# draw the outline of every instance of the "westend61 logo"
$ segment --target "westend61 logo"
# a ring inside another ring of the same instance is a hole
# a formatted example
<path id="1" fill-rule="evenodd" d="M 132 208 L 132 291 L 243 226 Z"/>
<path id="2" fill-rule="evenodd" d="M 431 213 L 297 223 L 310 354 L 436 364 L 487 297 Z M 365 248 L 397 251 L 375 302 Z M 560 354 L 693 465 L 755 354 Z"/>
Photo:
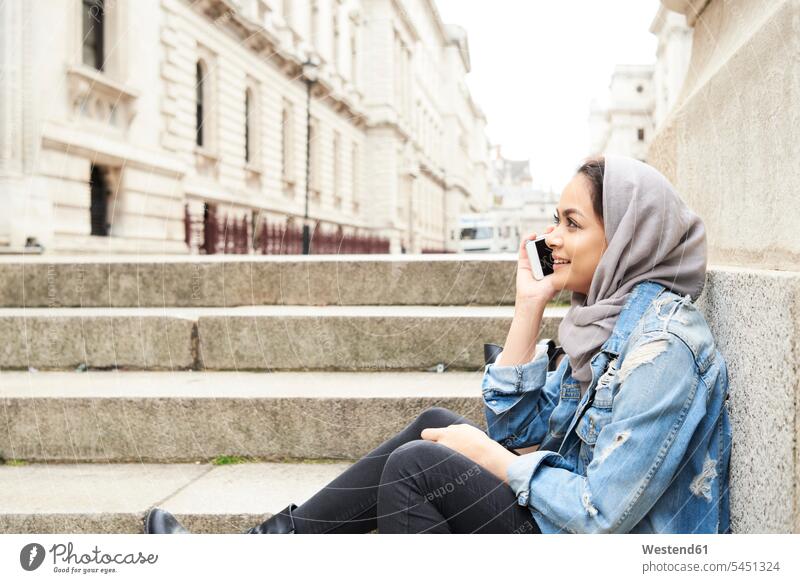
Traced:
<path id="1" fill-rule="evenodd" d="M 104 553 L 96 546 L 89 553 L 77 554 L 73 551 L 73 543 L 69 542 L 65 545 L 60 543 L 54 545 L 47 551 L 39 543 L 30 543 L 24 546 L 20 553 L 20 563 L 22 568 L 27 571 L 33 571 L 40 567 L 49 552 L 54 566 L 53 571 L 57 573 L 79 573 L 83 574 L 94 573 L 108 574 L 116 572 L 117 568 L 106 566 L 108 565 L 156 564 L 159 555 L 149 554 L 145 556 L 142 552 L 134 553 L 120 553 L 112 554 Z"/>

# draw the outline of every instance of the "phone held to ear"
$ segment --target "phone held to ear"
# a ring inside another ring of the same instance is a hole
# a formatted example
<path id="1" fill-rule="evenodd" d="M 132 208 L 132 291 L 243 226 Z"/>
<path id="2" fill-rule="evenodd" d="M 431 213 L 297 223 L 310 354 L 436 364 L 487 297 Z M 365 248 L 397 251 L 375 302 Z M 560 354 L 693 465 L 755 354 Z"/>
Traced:
<path id="1" fill-rule="evenodd" d="M 552 249 L 545 243 L 545 237 L 544 235 L 532 240 L 527 241 L 525 245 L 533 275 L 536 280 L 540 280 L 554 272 L 553 265 Z"/>

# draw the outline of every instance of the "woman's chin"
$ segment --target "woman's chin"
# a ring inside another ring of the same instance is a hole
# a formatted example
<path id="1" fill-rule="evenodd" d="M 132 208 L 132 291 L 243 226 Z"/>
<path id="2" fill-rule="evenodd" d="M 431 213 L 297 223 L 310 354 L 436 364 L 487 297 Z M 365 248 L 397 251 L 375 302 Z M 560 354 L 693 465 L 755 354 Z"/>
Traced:
<path id="1" fill-rule="evenodd" d="M 574 291 L 571 286 L 567 278 L 561 275 L 559 271 L 555 271 L 553 275 L 553 286 L 559 293 L 567 291 L 570 292 Z"/>

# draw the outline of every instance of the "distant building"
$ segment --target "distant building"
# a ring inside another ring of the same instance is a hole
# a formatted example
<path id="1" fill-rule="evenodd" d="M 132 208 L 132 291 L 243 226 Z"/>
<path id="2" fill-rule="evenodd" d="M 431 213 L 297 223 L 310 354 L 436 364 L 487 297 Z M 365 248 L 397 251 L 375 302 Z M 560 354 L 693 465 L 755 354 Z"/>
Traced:
<path id="1" fill-rule="evenodd" d="M 654 85 L 653 81 L 654 65 L 617 65 L 611 77 L 608 94 L 602 98 L 592 102 L 589 119 L 590 137 L 590 155 L 617 154 L 645 160 L 648 145 L 653 133 Z"/>
<path id="2" fill-rule="evenodd" d="M 541 233 L 552 221 L 552 215 L 559 198 L 558 194 L 533 188 L 530 167 L 530 160 L 510 160 L 503 157 L 499 146 L 495 146 L 492 159 L 493 175 L 490 184 L 495 203 L 492 212 L 509 214 L 515 216 L 520 232 L 520 236 L 532 232 Z"/>
<path id="3" fill-rule="evenodd" d="M 482 213 L 462 215 L 460 235 L 462 251 L 488 251 L 497 252 L 504 251 L 517 252 L 522 235 L 532 232 L 541 234 L 548 225 L 552 223 L 552 215 L 559 199 L 559 194 L 534 189 L 530 168 L 530 160 L 513 160 L 505 158 L 502 154 L 500 145 L 496 145 L 492 149 L 490 191 L 491 189 L 493 205 Z"/>
<path id="4" fill-rule="evenodd" d="M 510 160 L 505 158 L 502 154 L 501 145 L 496 145 L 492 148 L 491 171 L 492 173 L 490 183 L 494 197 L 501 196 L 518 191 L 523 191 L 531 188 L 532 182 L 532 178 L 530 170 L 530 160 Z M 501 204 L 496 199 L 494 204 Z"/>
<path id="5" fill-rule="evenodd" d="M 620 154 L 644 160 L 651 140 L 660 125 L 677 102 L 686 76 L 691 55 L 692 39 L 692 29 L 688 27 L 684 16 L 668 10 L 660 3 L 648 30 L 658 38 L 655 65 L 618 65 L 615 69 L 610 82 L 608 94 L 592 102 L 589 116 L 590 154 Z"/>
<path id="6" fill-rule="evenodd" d="M 249 230 L 264 221 L 299 224 L 304 217 L 307 169 L 310 219 L 351 234 L 371 234 L 390 241 L 392 252 L 456 248 L 449 236 L 461 213 L 481 211 L 488 206 L 488 148 L 484 117 L 464 83 L 471 64 L 465 31 L 442 22 L 433 0 L 62 0 L 46 2 L 0 2 L 0 190 L 5 198 L 0 224 L 0 247 L 20 248 L 32 236 L 52 252 L 198 253 L 216 218 L 226 217 Z M 312 85 L 309 129 L 307 133 L 307 82 Z M 313 73 L 305 61 L 318 63 Z"/>

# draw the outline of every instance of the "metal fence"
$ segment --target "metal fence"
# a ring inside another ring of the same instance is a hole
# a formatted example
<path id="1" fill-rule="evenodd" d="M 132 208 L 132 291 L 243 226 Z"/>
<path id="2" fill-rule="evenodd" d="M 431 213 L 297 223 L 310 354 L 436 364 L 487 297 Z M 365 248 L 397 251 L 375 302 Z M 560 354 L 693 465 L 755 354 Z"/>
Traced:
<path id="1" fill-rule="evenodd" d="M 253 229 L 253 219 L 247 215 L 230 216 L 226 213 L 220 216 L 215 205 L 207 204 L 202 216 L 192 216 L 187 203 L 185 207 L 185 242 L 192 251 L 201 254 L 302 254 L 302 226 L 289 219 L 284 223 L 269 222 L 265 219 L 257 220 Z M 345 233 L 341 225 L 330 224 L 317 221 L 311 228 L 310 250 L 311 254 L 363 254 L 390 253 L 390 240 L 367 233 Z"/>

